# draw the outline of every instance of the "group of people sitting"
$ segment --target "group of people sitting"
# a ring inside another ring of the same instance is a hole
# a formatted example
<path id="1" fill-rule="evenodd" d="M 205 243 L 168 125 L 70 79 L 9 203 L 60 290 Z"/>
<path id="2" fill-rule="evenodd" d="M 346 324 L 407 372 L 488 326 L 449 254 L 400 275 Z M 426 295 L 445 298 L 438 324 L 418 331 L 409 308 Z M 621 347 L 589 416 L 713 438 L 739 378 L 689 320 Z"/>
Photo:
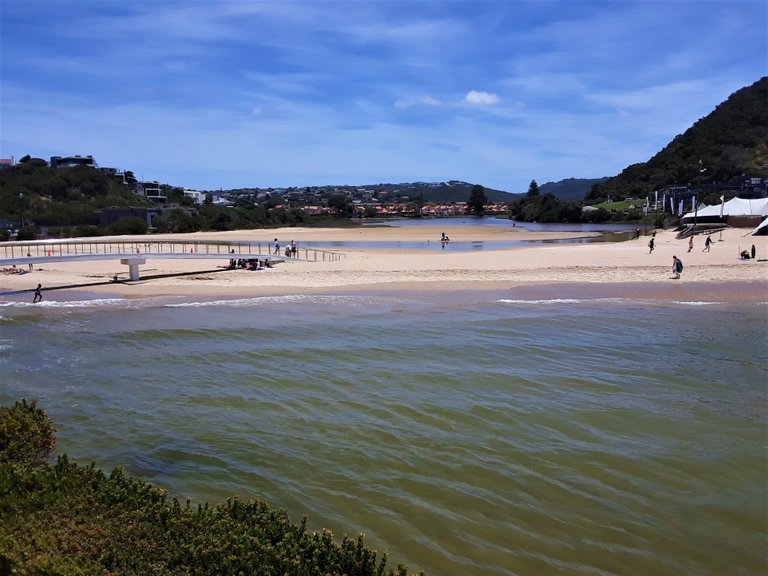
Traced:
<path id="1" fill-rule="evenodd" d="M 13 266 L 3 268 L 2 271 L 3 274 L 22 274 L 26 272 L 26 271 L 19 268 L 14 264 Z"/>
<path id="2" fill-rule="evenodd" d="M 230 260 L 229 268 L 232 269 L 259 270 L 267 268 L 272 268 L 272 265 L 269 259 L 262 260 L 256 259 L 240 259 L 234 260 Z"/>

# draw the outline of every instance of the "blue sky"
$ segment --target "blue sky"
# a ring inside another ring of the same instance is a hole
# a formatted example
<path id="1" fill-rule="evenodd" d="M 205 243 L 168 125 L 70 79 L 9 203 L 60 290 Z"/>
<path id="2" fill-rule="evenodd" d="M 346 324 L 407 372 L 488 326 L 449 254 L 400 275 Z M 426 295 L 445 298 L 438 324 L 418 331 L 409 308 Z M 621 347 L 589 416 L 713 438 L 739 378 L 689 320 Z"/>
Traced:
<path id="1" fill-rule="evenodd" d="M 768 15 L 766 0 L 560 1 L 322 1 L 3 0 L 0 6 L 0 157 L 92 154 L 100 165 L 134 171 L 137 177 L 201 190 L 458 179 L 512 192 L 524 192 L 533 178 L 540 184 L 571 177 L 590 178 L 615 175 L 630 164 L 645 161 L 737 90 L 768 74 L 766 35 Z"/>

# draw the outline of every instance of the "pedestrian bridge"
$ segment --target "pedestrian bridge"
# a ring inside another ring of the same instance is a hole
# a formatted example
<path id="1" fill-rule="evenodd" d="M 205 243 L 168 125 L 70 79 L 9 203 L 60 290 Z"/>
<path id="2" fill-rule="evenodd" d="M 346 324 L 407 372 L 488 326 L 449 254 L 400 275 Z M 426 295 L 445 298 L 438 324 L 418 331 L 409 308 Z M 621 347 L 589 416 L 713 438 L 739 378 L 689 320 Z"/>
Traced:
<path id="1" fill-rule="evenodd" d="M 343 253 L 319 249 L 298 247 L 296 253 L 290 256 L 270 253 L 270 243 L 263 242 L 187 240 L 150 240 L 134 239 L 52 240 L 9 242 L 0 243 L 0 266 L 22 266 L 53 262 L 119 259 L 121 263 L 128 266 L 131 280 L 140 280 L 139 266 L 145 264 L 147 259 L 224 259 L 228 260 L 255 259 L 275 264 L 290 261 L 336 261 L 344 257 Z"/>

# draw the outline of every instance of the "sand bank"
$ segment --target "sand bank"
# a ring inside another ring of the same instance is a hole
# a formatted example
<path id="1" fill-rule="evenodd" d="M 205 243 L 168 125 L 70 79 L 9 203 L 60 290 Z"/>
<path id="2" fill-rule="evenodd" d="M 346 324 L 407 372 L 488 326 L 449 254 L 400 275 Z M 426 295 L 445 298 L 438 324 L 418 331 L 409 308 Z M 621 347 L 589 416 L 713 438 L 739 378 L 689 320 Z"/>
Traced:
<path id="1" fill-rule="evenodd" d="M 79 288 L 98 293 L 132 297 L 161 295 L 232 296 L 363 290 L 444 290 L 507 289 L 520 294 L 530 293 L 533 287 L 547 286 L 546 294 L 601 293 L 617 295 L 640 292 L 643 297 L 682 298 L 724 301 L 768 301 L 768 261 L 768 237 L 743 236 L 748 230 L 733 229 L 716 234 L 710 252 L 703 252 L 704 237 L 694 237 L 694 249 L 688 253 L 688 240 L 676 240 L 674 231 L 658 231 L 654 253 L 649 253 L 647 237 L 622 242 L 535 244 L 505 249 L 458 252 L 434 250 L 335 248 L 345 256 L 337 262 L 290 261 L 262 271 L 226 270 L 227 260 L 217 261 L 149 259 L 141 269 L 141 281 L 127 282 L 127 268 L 117 261 L 49 262 L 26 274 L 0 276 L 0 299 L 24 299 L 39 281 L 55 299 L 68 289 Z M 283 242 L 342 242 L 431 241 L 439 244 L 439 234 L 444 231 L 453 241 L 552 240 L 585 235 L 581 233 L 531 232 L 519 227 L 453 225 L 444 227 L 424 226 L 346 228 L 294 228 L 172 235 L 173 239 L 270 242 L 276 237 Z M 681 257 L 685 265 L 681 280 L 671 280 L 672 255 Z M 739 251 L 756 244 L 757 260 L 739 260 Z M 122 282 L 109 282 L 116 273 Z M 157 235 L 152 240 L 172 237 Z"/>

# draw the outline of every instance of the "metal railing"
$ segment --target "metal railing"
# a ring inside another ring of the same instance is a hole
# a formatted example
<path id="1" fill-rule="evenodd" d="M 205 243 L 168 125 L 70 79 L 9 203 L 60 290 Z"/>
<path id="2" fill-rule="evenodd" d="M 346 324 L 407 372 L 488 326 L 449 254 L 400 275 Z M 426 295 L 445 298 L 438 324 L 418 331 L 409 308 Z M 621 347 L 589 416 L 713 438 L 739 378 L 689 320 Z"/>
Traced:
<path id="1" fill-rule="evenodd" d="M 132 254 L 161 257 L 163 255 L 202 254 L 225 257 L 272 254 L 270 243 L 233 241 L 179 240 L 79 240 L 52 240 L 9 242 L 0 243 L 5 259 L 14 259 L 26 257 L 49 257 L 79 255 L 121 255 Z M 284 251 L 277 256 L 309 261 L 338 261 L 346 255 L 335 251 L 298 247 L 295 255 L 287 256 Z"/>

